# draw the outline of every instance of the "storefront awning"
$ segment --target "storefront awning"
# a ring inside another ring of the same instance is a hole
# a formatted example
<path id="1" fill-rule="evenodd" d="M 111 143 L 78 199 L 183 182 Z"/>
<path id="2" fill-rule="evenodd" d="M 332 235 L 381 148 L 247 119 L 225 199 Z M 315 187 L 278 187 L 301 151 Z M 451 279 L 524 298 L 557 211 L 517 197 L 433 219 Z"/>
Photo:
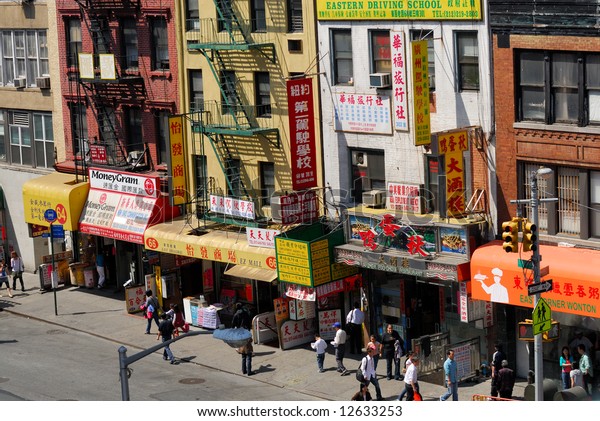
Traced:
<path id="1" fill-rule="evenodd" d="M 600 317 L 600 279 L 596 271 L 600 265 L 600 251 L 577 248 L 540 245 L 540 253 L 542 257 L 540 266 L 542 270 L 547 266 L 549 271 L 548 275 L 543 276 L 542 280 L 553 279 L 553 290 L 541 295 L 554 311 L 593 317 Z M 507 253 L 503 250 L 501 241 L 493 241 L 476 249 L 471 260 L 471 291 L 473 299 L 496 302 L 520 306 L 533 307 L 533 296 L 528 296 L 527 285 L 532 279 L 532 270 L 519 267 L 519 260 L 528 261 L 533 253 Z"/>
<path id="2" fill-rule="evenodd" d="M 227 269 L 224 273 L 224 275 L 232 276 L 241 278 L 259 280 L 257 281 L 271 282 L 277 278 L 277 272 L 274 270 L 269 270 L 257 268 L 249 267 L 241 265 L 237 265 Z"/>
<path id="3" fill-rule="evenodd" d="M 143 234 L 146 228 L 155 215 L 161 211 L 156 205 L 157 199 L 153 197 L 139 196 L 91 188 L 80 221 L 79 228 L 81 232 L 135 243 L 143 244 Z"/>
<path id="4" fill-rule="evenodd" d="M 190 221 L 182 218 L 170 222 L 158 224 L 147 228 L 144 234 L 144 245 L 148 249 L 165 253 L 240 265 L 268 270 L 276 270 L 275 249 L 263 247 L 249 246 L 245 233 L 217 230 L 201 233 L 193 228 L 198 225 L 196 220 Z"/>
<path id="5" fill-rule="evenodd" d="M 81 181 L 77 182 L 75 175 L 56 173 L 50 174 L 27 181 L 22 186 L 25 222 L 48 227 L 49 223 L 44 218 L 45 210 L 54 209 L 58 215 L 55 224 L 63 225 L 64 229 L 70 231 L 78 230 L 78 222 L 88 195 L 89 183 Z"/>

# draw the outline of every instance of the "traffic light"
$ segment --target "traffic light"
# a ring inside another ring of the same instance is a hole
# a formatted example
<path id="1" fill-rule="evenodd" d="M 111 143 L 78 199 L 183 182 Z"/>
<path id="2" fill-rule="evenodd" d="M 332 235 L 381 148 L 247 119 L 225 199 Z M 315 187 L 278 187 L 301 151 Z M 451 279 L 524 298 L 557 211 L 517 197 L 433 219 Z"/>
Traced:
<path id="1" fill-rule="evenodd" d="M 508 253 L 518 253 L 518 244 L 519 222 L 519 218 L 514 218 L 510 221 L 505 222 L 502 224 L 503 232 L 502 237 L 504 241 L 503 245 L 503 249 Z"/>
<path id="2" fill-rule="evenodd" d="M 524 219 L 522 227 L 523 234 L 522 247 L 522 251 L 537 251 L 537 236 L 536 232 L 537 228 L 536 225 L 526 219 Z"/>

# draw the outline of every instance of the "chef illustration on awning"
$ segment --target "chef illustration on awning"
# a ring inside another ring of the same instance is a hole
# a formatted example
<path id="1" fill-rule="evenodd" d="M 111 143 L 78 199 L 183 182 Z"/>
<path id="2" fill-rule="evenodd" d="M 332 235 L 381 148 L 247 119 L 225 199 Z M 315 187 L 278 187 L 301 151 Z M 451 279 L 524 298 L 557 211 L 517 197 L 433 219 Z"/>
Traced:
<path id="1" fill-rule="evenodd" d="M 491 272 L 494 277 L 494 283 L 488 287 L 484 282 L 484 280 L 488 279 L 488 276 L 479 273 L 474 275 L 474 279 L 480 282 L 483 289 L 487 294 L 490 294 L 490 298 L 492 302 L 505 303 L 509 303 L 508 291 L 506 287 L 502 285 L 502 279 L 503 271 L 499 268 L 493 268 Z"/>

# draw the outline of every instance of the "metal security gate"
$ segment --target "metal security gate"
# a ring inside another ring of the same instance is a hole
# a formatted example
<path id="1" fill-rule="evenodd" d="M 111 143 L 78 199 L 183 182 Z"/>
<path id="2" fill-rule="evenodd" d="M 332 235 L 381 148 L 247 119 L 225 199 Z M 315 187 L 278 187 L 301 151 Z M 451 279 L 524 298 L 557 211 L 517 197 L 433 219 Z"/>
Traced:
<path id="1" fill-rule="evenodd" d="M 419 377 L 433 377 L 430 381 L 439 384 L 444 384 L 443 364 L 446 359 L 446 351 L 452 348 L 455 352 L 455 360 L 458 365 L 458 376 L 459 380 L 464 380 L 475 376 L 481 365 L 480 338 L 478 337 L 452 344 L 451 345 L 448 333 L 439 333 L 431 335 L 426 335 L 412 340 L 412 350 L 420 357 Z"/>

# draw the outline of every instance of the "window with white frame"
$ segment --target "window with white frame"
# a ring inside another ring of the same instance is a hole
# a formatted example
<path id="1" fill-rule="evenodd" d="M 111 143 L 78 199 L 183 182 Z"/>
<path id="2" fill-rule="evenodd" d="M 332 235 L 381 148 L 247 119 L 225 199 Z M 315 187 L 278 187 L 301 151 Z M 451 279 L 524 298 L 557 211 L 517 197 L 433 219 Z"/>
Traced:
<path id="1" fill-rule="evenodd" d="M 23 77 L 26 81 L 25 86 L 36 86 L 36 78 L 42 75 L 49 75 L 48 52 L 46 30 L 27 30 L 29 31 L 17 30 L 13 31 L 7 30 L 1 32 L 2 41 L 0 43 L 0 85 L 9 86 L 14 85 L 14 79 Z"/>
<path id="2" fill-rule="evenodd" d="M 33 122 L 36 162 L 36 166 L 39 167 L 51 168 L 54 164 L 54 145 L 53 138 L 52 115 L 47 113 L 33 113 Z"/>
<path id="3" fill-rule="evenodd" d="M 333 85 L 349 85 L 353 83 L 353 67 L 351 30 L 341 29 L 335 29 L 331 31 L 331 41 L 333 76 Z"/>
<path id="4" fill-rule="evenodd" d="M 590 171 L 590 210 L 589 208 L 590 216 L 590 236 L 594 238 L 600 238 L 600 171 Z"/>
<path id="5" fill-rule="evenodd" d="M 79 18 L 70 18 L 66 20 L 66 31 L 67 53 L 67 65 L 70 67 L 74 67 L 78 66 L 78 55 L 82 50 L 82 41 L 81 22 Z"/>
<path id="6" fill-rule="evenodd" d="M 519 72 L 517 99 L 518 108 L 517 115 L 517 121 L 538 121 L 547 124 L 575 124 L 579 126 L 596 125 L 600 124 L 600 54 L 580 52 L 561 52 L 530 50 L 524 50 L 517 53 Z"/>
<path id="7" fill-rule="evenodd" d="M 374 30 L 370 31 L 371 47 L 371 73 L 391 73 L 391 58 L 390 35 L 389 31 L 383 30 Z"/>
<path id="8" fill-rule="evenodd" d="M 477 31 L 457 31 L 455 35 L 456 69 L 456 85 L 457 91 L 474 90 L 479 90 L 480 85 L 479 68 L 479 56 Z"/>
<path id="9" fill-rule="evenodd" d="M 11 164 L 32 165 L 31 140 L 30 115 L 28 112 L 14 111 L 10 111 L 9 132 L 10 140 Z"/>

